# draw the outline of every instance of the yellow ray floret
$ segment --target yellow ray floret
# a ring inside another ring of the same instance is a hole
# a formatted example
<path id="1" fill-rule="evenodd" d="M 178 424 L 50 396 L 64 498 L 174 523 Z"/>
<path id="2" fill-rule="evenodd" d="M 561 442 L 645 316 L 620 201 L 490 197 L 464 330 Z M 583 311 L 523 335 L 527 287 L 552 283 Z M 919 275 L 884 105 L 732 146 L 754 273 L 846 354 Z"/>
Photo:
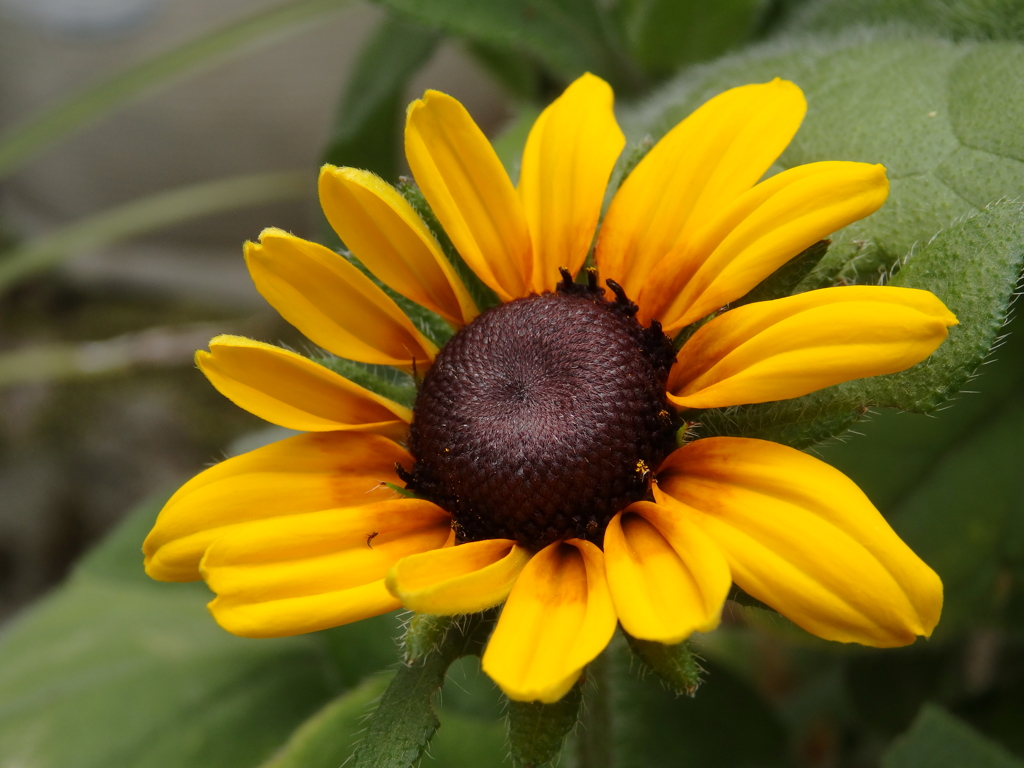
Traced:
<path id="1" fill-rule="evenodd" d="M 697 232 L 662 259 L 639 295 L 641 323 L 657 318 L 669 334 L 738 299 L 796 255 L 832 233 L 877 211 L 888 197 L 889 186 L 883 166 L 851 162 L 822 162 L 800 166 L 775 175 L 734 200 Z"/>
<path id="2" fill-rule="evenodd" d="M 508 595 L 517 577 L 530 558 L 530 553 L 511 540 L 496 539 L 473 542 L 407 557 L 397 563 L 388 574 L 386 581 L 388 589 L 409 610 L 436 615 L 450 615 L 474 613 L 500 604 Z"/>
<path id="3" fill-rule="evenodd" d="M 444 546 L 452 539 L 449 515 L 434 504 L 420 499 L 399 499 L 361 506 L 267 519 L 240 526 L 219 536 L 208 549 L 200 565 L 204 579 L 217 596 L 208 607 L 220 625 L 234 634 L 249 637 L 277 637 L 310 632 L 376 615 L 399 608 L 399 601 L 388 592 L 383 581 L 389 569 L 402 557 Z"/>
<path id="4" fill-rule="evenodd" d="M 302 431 L 354 430 L 375 432 L 398 438 L 404 436 L 412 416 L 410 410 L 368 390 L 300 355 L 281 348 L 237 336 L 222 335 L 210 340 L 210 352 L 196 352 L 196 362 L 205 375 L 220 392 L 242 408 L 274 424 Z"/>
<path id="5" fill-rule="evenodd" d="M 414 177 L 439 222 L 466 263 L 505 302 L 529 293 L 532 262 L 530 234 L 520 199 L 493 148 L 462 105 L 450 96 L 430 89 L 408 108 L 405 135 L 406 156 Z"/>
<path id="6" fill-rule="evenodd" d="M 691 521 L 649 502 L 637 502 L 613 518 L 605 532 L 604 549 L 608 581 L 616 612 L 623 628 L 633 637 L 669 644 L 679 643 L 695 631 L 709 631 L 718 625 L 723 605 L 732 583 L 729 567 L 717 545 Z"/>
<path id="7" fill-rule="evenodd" d="M 319 176 L 319 198 L 327 219 L 344 243 L 367 269 L 395 291 L 434 312 L 457 327 L 465 326 L 477 316 L 477 308 L 431 232 L 408 202 L 389 184 L 368 171 L 324 165 Z"/>
<path id="8" fill-rule="evenodd" d="M 597 546 L 583 540 L 573 539 L 549 545 L 534 556 L 520 574 L 505 605 L 482 659 L 482 668 L 512 700 L 550 702 L 558 701 L 578 679 L 584 666 L 595 658 L 610 641 L 617 623 L 606 579 L 603 554 Z"/>
<path id="9" fill-rule="evenodd" d="M 666 134 L 628 176 L 610 204 L 598 241 L 595 258 L 602 277 L 617 280 L 630 296 L 636 297 L 659 261 L 757 182 L 794 137 L 806 111 L 806 101 L 800 89 L 791 82 L 776 79 L 769 83 L 733 88 L 711 99 Z"/>
<path id="10" fill-rule="evenodd" d="M 942 586 L 938 576 L 901 540 L 854 482 L 832 467 L 797 450 L 766 441 L 725 437 L 700 439 L 672 453 L 660 470 L 654 496 L 674 515 L 685 516 L 709 535 L 726 555 L 735 582 L 748 593 L 772 607 L 808 631 L 825 639 L 883 647 L 904 646 L 920 635 L 931 635 L 942 608 Z"/>
<path id="11" fill-rule="evenodd" d="M 371 503 L 393 498 L 396 494 L 383 484 L 394 477 L 395 463 L 412 464 L 409 453 L 392 440 L 378 435 L 358 432 L 331 432 L 297 435 L 222 462 L 200 473 L 177 491 L 165 505 L 143 545 L 146 571 L 151 577 L 164 581 L 192 581 L 200 578 L 198 564 L 211 542 L 228 528 L 261 519 Z"/>
<path id="12" fill-rule="evenodd" d="M 353 265 L 326 247 L 298 238 L 278 229 L 266 229 L 261 235 L 259 243 L 246 242 L 244 252 L 251 276 L 258 290 L 279 313 L 316 344 L 341 357 L 367 363 L 397 366 L 406 370 L 426 370 L 437 351 L 437 347 L 422 335 L 391 298 Z"/>
<path id="13" fill-rule="evenodd" d="M 724 313 L 700 328 L 683 347 L 668 379 L 669 400 L 687 408 L 710 408 L 794 398 L 844 381 L 902 371 L 927 358 L 948 336 L 947 327 L 957 324 L 955 316 L 931 292 L 914 289 L 874 286 L 849 286 L 812 291 L 780 299 L 746 305 Z"/>
<path id="14" fill-rule="evenodd" d="M 588 73 L 575 80 L 563 94 L 545 109 L 534 124 L 525 145 L 518 190 L 529 225 L 533 249 L 532 290 L 538 293 L 553 290 L 559 279 L 559 268 L 565 267 L 574 275 L 580 270 L 590 249 L 609 177 L 626 140 L 613 115 L 613 90 L 603 80 Z"/>

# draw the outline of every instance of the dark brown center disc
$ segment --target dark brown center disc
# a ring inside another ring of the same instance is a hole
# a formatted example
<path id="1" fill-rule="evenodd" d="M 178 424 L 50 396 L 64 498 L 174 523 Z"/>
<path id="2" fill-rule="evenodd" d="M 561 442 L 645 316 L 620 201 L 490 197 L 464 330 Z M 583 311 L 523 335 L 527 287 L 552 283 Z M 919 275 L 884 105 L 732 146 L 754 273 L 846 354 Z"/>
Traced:
<path id="1" fill-rule="evenodd" d="M 580 537 L 600 542 L 605 526 L 616 512 L 649 494 L 650 474 L 674 446 L 675 421 L 665 399 L 665 382 L 674 356 L 671 344 L 656 324 L 645 330 L 634 320 L 635 307 L 622 296 L 615 302 L 604 301 L 601 290 L 566 283 L 558 291 L 516 300 L 485 312 L 449 341 L 423 380 L 415 406 L 409 447 L 417 462 L 408 478 L 408 488 L 451 512 L 460 541 L 508 537 L 534 550 L 561 539 Z"/>

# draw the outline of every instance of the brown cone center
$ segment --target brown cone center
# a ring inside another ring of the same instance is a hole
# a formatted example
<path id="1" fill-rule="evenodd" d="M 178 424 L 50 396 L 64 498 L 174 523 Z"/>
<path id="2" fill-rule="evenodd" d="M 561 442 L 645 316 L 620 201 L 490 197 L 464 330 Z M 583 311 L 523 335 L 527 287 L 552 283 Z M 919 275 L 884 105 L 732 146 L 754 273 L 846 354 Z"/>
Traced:
<path id="1" fill-rule="evenodd" d="M 460 541 L 507 537 L 535 550 L 552 542 L 573 537 L 587 538 L 599 543 L 610 517 L 634 501 L 649 497 L 651 473 L 674 446 L 675 419 L 665 397 L 665 382 L 675 353 L 657 323 L 644 330 L 634 318 L 636 309 L 613 283 L 619 299 L 609 303 L 595 285 L 584 287 L 565 281 L 556 292 L 530 296 L 488 310 L 450 340 L 424 378 L 415 405 L 409 447 L 416 461 L 411 473 L 403 472 L 409 489 L 450 511 Z"/>

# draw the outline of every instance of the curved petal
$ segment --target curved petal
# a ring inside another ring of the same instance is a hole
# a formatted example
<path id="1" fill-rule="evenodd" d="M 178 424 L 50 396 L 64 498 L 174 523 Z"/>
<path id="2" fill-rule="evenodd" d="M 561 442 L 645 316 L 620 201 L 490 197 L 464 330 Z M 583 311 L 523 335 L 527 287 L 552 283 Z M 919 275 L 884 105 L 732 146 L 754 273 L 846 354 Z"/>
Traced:
<path id="1" fill-rule="evenodd" d="M 848 286 L 811 291 L 794 296 L 742 306 L 722 314 L 701 327 L 682 348 L 668 378 L 669 399 L 681 407 L 710 408 L 794 398 L 840 382 L 901 371 L 927 358 L 948 335 L 947 327 L 956 324 L 956 318 L 935 295 L 923 290 L 880 286 Z"/>
<path id="2" fill-rule="evenodd" d="M 608 582 L 617 615 L 624 629 L 633 637 L 669 644 L 679 643 L 695 631 L 709 631 L 718 625 L 722 609 L 732 583 L 729 567 L 723 555 L 713 541 L 688 519 L 650 502 L 637 502 L 613 518 L 605 531 L 604 548 Z"/>
<path id="3" fill-rule="evenodd" d="M 479 541 L 409 556 L 396 563 L 387 576 L 386 583 L 389 590 L 408 610 L 436 615 L 449 615 L 473 613 L 498 605 L 507 597 L 517 577 L 530 558 L 530 553 L 511 540 L 497 539 Z"/>
<path id="4" fill-rule="evenodd" d="M 518 188 L 531 233 L 533 253 L 532 290 L 538 293 L 553 290 L 560 279 L 558 269 L 564 267 L 574 276 L 581 268 L 591 247 L 609 177 L 626 140 L 616 121 L 613 110 L 614 96 L 610 85 L 588 72 L 576 80 L 542 112 L 532 128 L 525 146 Z"/>
<path id="5" fill-rule="evenodd" d="M 351 430 L 376 432 L 398 438 L 403 437 L 412 416 L 411 411 L 350 381 L 305 357 L 275 346 L 236 336 L 220 335 L 210 341 L 210 353 L 201 350 L 196 353 L 196 364 L 218 390 L 240 407 L 274 424 L 302 431 L 322 431 Z"/>
<path id="6" fill-rule="evenodd" d="M 344 243 L 367 269 L 395 291 L 432 311 L 457 326 L 467 325 L 478 313 L 475 304 L 431 232 L 408 202 L 391 185 L 368 171 L 324 165 L 319 175 L 319 198 L 326 217 Z"/>
<path id="7" fill-rule="evenodd" d="M 532 259 L 529 230 L 522 206 L 513 186 L 493 148 L 463 106 L 455 98 L 429 89 L 422 99 L 414 101 L 408 108 L 405 135 L 405 151 L 410 168 L 431 209 L 468 266 L 505 302 L 528 294 Z"/>
<path id="8" fill-rule="evenodd" d="M 413 458 L 396 442 L 378 435 L 356 432 L 329 432 L 298 435 L 224 461 L 199 474 L 179 489 L 164 506 L 143 545 L 146 572 L 153 578 L 164 581 L 192 581 L 200 578 L 198 564 L 211 542 L 228 528 L 261 519 L 366 504 L 395 497 L 395 493 L 383 484 L 395 478 L 395 463 L 411 466 Z"/>
<path id="9" fill-rule="evenodd" d="M 225 532 L 210 545 L 200 565 L 201 574 L 217 597 L 208 605 L 216 621 L 231 633 L 247 637 L 277 637 L 305 633 L 336 626 L 396 609 L 400 603 L 385 589 L 384 575 L 401 557 L 442 547 L 452 539 L 449 515 L 434 504 L 420 499 L 398 499 L 361 506 L 308 513 L 257 521 Z"/>
<path id="10" fill-rule="evenodd" d="M 722 437 L 696 440 L 672 453 L 659 469 L 656 500 L 702 527 L 726 555 L 735 582 L 751 595 L 778 610 L 806 630 L 825 639 L 883 647 L 903 646 L 914 641 L 916 635 L 929 636 L 938 621 L 942 604 L 942 586 L 938 576 L 907 547 L 855 483 L 834 468 L 795 449 L 761 440 Z"/>
<path id="11" fill-rule="evenodd" d="M 662 259 L 654 271 L 655 278 L 644 285 L 639 298 L 641 323 L 658 318 L 667 332 L 676 331 L 739 298 L 800 252 L 836 231 L 877 211 L 888 197 L 889 184 L 883 166 L 852 162 L 820 162 L 792 168 L 764 181 L 736 199 L 691 239 Z"/>
<path id="12" fill-rule="evenodd" d="M 367 363 L 398 366 L 408 370 L 415 364 L 423 371 L 437 353 L 437 347 L 417 331 L 410 320 L 386 294 L 354 266 L 328 248 L 274 228 L 261 232 L 260 243 L 246 242 L 244 252 L 250 274 L 258 290 L 283 317 L 316 344 L 341 357 Z"/>
<path id="13" fill-rule="evenodd" d="M 559 700 L 578 679 L 584 666 L 595 658 L 610 641 L 617 623 L 606 579 L 603 554 L 597 546 L 583 540 L 573 539 L 552 544 L 537 553 L 523 569 L 510 594 L 483 656 L 482 668 L 512 700 L 551 703 Z"/>
<path id="14" fill-rule="evenodd" d="M 666 134 L 628 176 L 612 201 L 603 223 L 596 250 L 596 258 L 602 279 L 614 279 L 623 286 L 629 296 L 636 297 L 659 260 L 691 238 L 708 221 L 756 183 L 790 142 L 806 112 L 806 100 L 797 85 L 777 78 L 769 83 L 741 86 L 715 96 Z"/>

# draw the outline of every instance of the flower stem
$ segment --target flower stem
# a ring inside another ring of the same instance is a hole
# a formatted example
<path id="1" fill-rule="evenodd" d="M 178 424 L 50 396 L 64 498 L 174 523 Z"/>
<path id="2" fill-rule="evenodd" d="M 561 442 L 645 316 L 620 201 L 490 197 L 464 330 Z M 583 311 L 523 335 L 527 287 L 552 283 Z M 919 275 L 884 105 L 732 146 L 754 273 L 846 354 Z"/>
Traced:
<path id="1" fill-rule="evenodd" d="M 611 680 L 609 655 L 607 651 L 597 657 L 588 667 L 588 684 L 582 709 L 581 724 L 577 732 L 576 768 L 613 768 L 612 742 Z"/>

